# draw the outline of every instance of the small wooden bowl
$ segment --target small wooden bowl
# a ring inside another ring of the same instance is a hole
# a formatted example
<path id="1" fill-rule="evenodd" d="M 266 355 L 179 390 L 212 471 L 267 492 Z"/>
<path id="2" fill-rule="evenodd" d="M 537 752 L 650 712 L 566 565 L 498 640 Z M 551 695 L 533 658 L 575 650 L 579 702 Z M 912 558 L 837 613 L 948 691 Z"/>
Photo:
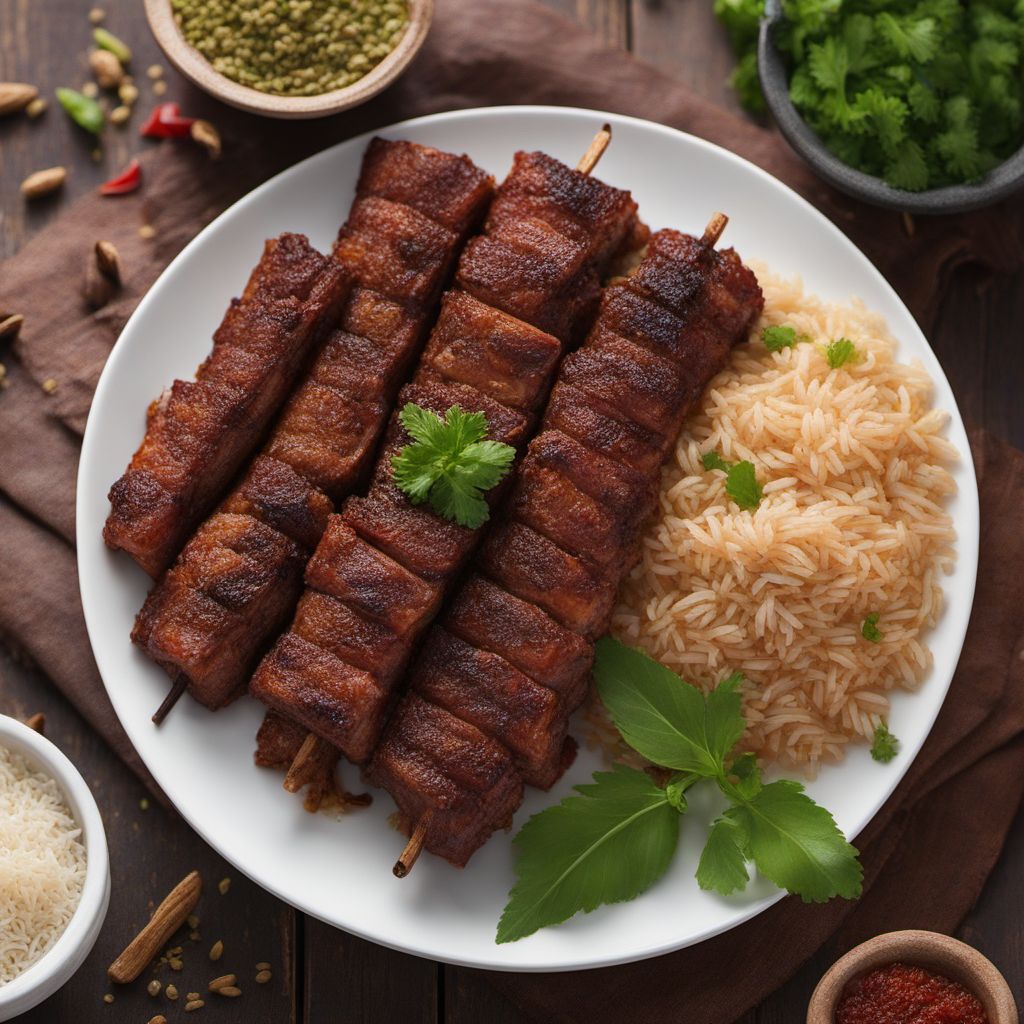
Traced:
<path id="1" fill-rule="evenodd" d="M 215 70 L 208 60 L 184 39 L 173 16 L 170 0 L 145 0 L 147 19 L 159 45 L 172 65 L 197 86 L 216 98 L 235 107 L 257 114 L 286 119 L 306 119 L 330 115 L 351 108 L 368 100 L 390 85 L 405 69 L 422 46 L 433 17 L 435 0 L 407 0 L 410 21 L 396 47 L 364 77 L 344 88 L 312 96 L 283 96 L 262 92 L 237 83 Z"/>
<path id="2" fill-rule="evenodd" d="M 817 985 L 808 1007 L 807 1024 L 833 1024 L 838 1003 L 848 982 L 855 977 L 879 967 L 898 962 L 926 968 L 958 982 L 977 996 L 985 1010 L 990 1024 L 1019 1024 L 1017 1009 L 1008 984 L 993 964 L 975 949 L 949 936 L 928 931 L 906 930 L 880 935 L 854 948 L 834 964 Z"/>

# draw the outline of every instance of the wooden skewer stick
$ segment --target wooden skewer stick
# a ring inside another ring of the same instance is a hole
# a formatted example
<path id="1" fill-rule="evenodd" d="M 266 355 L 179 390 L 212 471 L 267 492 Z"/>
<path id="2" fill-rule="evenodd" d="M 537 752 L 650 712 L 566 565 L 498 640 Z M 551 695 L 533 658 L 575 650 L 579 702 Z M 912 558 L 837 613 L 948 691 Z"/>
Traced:
<path id="1" fill-rule="evenodd" d="M 45 717 L 43 713 L 39 712 L 26 719 L 24 724 L 33 730 L 42 735 L 45 729 Z"/>
<path id="2" fill-rule="evenodd" d="M 393 874 L 398 878 L 405 878 L 412 869 L 422 851 L 423 846 L 433 813 L 429 811 L 419 819 L 409 840 L 393 868 Z"/>
<path id="3" fill-rule="evenodd" d="M 292 761 L 287 771 L 283 785 L 287 791 L 295 793 L 302 789 L 311 780 L 311 772 L 322 770 L 322 761 L 320 757 L 320 747 L 323 742 L 316 734 L 309 732 Z"/>
<path id="4" fill-rule="evenodd" d="M 577 164 L 576 170 L 586 175 L 590 174 L 601 158 L 610 143 L 612 136 L 611 125 L 605 124 L 599 132 L 595 135 L 588 148 Z"/>
<path id="5" fill-rule="evenodd" d="M 728 217 L 724 214 L 720 212 L 716 212 L 712 216 L 704 230 L 701 239 L 702 244 L 709 247 L 714 247 L 717 243 L 728 222 Z"/>
<path id="6" fill-rule="evenodd" d="M 160 726 L 187 688 L 187 679 L 183 674 L 179 674 L 175 679 L 171 689 L 151 719 L 155 725 Z"/>

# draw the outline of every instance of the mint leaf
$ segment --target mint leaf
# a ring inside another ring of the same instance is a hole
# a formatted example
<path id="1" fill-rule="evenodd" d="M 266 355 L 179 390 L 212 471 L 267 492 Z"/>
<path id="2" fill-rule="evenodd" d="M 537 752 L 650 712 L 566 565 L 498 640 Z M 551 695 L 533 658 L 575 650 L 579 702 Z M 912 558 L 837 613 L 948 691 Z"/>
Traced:
<path id="1" fill-rule="evenodd" d="M 758 507 L 763 497 L 763 489 L 756 479 L 755 467 L 748 461 L 744 460 L 734 465 L 728 469 L 725 489 L 729 497 L 743 510 L 752 510 Z"/>
<path id="2" fill-rule="evenodd" d="M 744 849 L 747 841 L 739 823 L 729 817 L 721 817 L 713 824 L 699 862 L 696 877 L 699 887 L 704 890 L 713 890 L 725 896 L 743 890 L 749 880 Z"/>
<path id="3" fill-rule="evenodd" d="M 514 447 L 484 438 L 489 427 L 483 412 L 467 413 L 458 406 L 449 407 L 443 419 L 432 411 L 408 402 L 399 414 L 400 423 L 414 440 L 391 459 L 395 485 L 416 505 L 428 501 L 439 514 L 466 527 L 477 528 L 489 518 L 489 510 L 483 494 L 492 488 L 509 472 L 516 453 Z"/>
<path id="4" fill-rule="evenodd" d="M 762 339 L 767 351 L 775 352 L 787 347 L 792 347 L 796 344 L 797 333 L 794 327 L 782 325 L 766 326 L 762 331 Z"/>
<path id="5" fill-rule="evenodd" d="M 875 729 L 870 753 L 872 758 L 879 763 L 889 763 L 895 758 L 899 750 L 899 740 L 890 732 L 886 723 L 882 721 Z"/>
<path id="6" fill-rule="evenodd" d="M 884 633 L 877 628 L 877 624 L 880 618 L 880 613 L 873 612 L 868 614 L 862 622 L 861 633 L 864 638 L 873 643 L 880 643 L 884 638 Z"/>
<path id="7" fill-rule="evenodd" d="M 738 687 L 741 677 L 736 674 L 724 682 L 706 699 L 700 691 L 641 651 L 627 646 L 607 635 L 597 642 L 593 672 L 601 699 L 626 743 L 648 760 L 661 766 L 704 776 L 717 776 L 722 772 L 724 759 L 743 733 L 745 726 Z"/>
<path id="8" fill-rule="evenodd" d="M 804 902 L 823 902 L 835 896 L 851 899 L 860 896 L 863 872 L 855 848 L 846 841 L 829 812 L 812 801 L 805 793 L 802 784 L 789 780 L 780 780 L 763 786 L 753 798 L 740 801 L 724 815 L 739 825 L 747 839 L 750 854 L 759 871 L 778 886 L 801 896 Z"/>
<path id="9" fill-rule="evenodd" d="M 594 783 L 575 787 L 580 796 L 572 796 L 530 818 L 515 838 L 517 879 L 498 925 L 496 942 L 503 943 L 518 940 L 546 926 L 563 922 L 580 911 L 589 912 L 603 904 L 631 900 L 651 886 L 667 869 L 677 847 L 680 815 L 660 788 L 643 772 L 619 766 L 614 772 L 594 774 Z"/>
<path id="10" fill-rule="evenodd" d="M 857 351 L 853 342 L 845 338 L 839 338 L 828 343 L 823 350 L 830 369 L 838 369 L 848 362 L 857 360 Z"/>
<path id="11" fill-rule="evenodd" d="M 702 454 L 702 464 L 706 470 L 717 470 L 728 471 L 731 465 L 722 458 L 716 450 L 711 450 Z"/>

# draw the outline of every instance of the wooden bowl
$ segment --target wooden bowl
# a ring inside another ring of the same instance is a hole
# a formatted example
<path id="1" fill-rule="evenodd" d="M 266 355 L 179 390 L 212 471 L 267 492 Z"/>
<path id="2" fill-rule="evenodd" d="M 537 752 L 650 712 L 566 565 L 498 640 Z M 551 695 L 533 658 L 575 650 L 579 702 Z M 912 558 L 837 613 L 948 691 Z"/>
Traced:
<path id="1" fill-rule="evenodd" d="M 172 65 L 197 86 L 216 98 L 235 107 L 257 114 L 287 119 L 312 118 L 330 115 L 363 103 L 390 85 L 405 69 L 422 46 L 434 14 L 434 0 L 408 0 L 409 22 L 398 44 L 384 59 L 362 78 L 347 87 L 312 96 L 283 96 L 262 92 L 237 83 L 215 70 L 208 60 L 184 39 L 173 16 L 170 0 L 144 0 L 147 19 L 159 45 Z"/>
<path id="2" fill-rule="evenodd" d="M 808 1007 L 807 1024 L 833 1024 L 836 1007 L 848 982 L 856 976 L 897 961 L 929 969 L 961 984 L 977 996 L 985 1010 L 990 1024 L 1019 1024 L 1017 1008 L 1006 980 L 991 962 L 975 949 L 946 935 L 928 931 L 906 930 L 880 935 L 854 948 L 834 964 L 817 985 Z"/>

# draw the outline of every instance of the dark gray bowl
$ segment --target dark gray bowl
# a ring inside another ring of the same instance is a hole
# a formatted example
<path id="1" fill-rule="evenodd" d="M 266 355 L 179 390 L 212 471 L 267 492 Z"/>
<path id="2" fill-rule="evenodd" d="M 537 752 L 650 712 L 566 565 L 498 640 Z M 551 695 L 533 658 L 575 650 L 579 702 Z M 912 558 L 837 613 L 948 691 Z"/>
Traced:
<path id="1" fill-rule="evenodd" d="M 854 169 L 833 155 L 801 117 L 789 98 L 787 68 L 783 57 L 774 44 L 773 33 L 782 18 L 782 0 L 765 0 L 765 16 L 761 21 L 758 48 L 759 79 L 766 101 L 784 137 L 821 177 L 839 190 L 873 205 L 914 213 L 935 214 L 964 212 L 990 205 L 1024 186 L 1024 145 L 1011 157 L 975 183 L 951 186 L 919 192 L 911 192 L 894 188 L 881 179 Z"/>

